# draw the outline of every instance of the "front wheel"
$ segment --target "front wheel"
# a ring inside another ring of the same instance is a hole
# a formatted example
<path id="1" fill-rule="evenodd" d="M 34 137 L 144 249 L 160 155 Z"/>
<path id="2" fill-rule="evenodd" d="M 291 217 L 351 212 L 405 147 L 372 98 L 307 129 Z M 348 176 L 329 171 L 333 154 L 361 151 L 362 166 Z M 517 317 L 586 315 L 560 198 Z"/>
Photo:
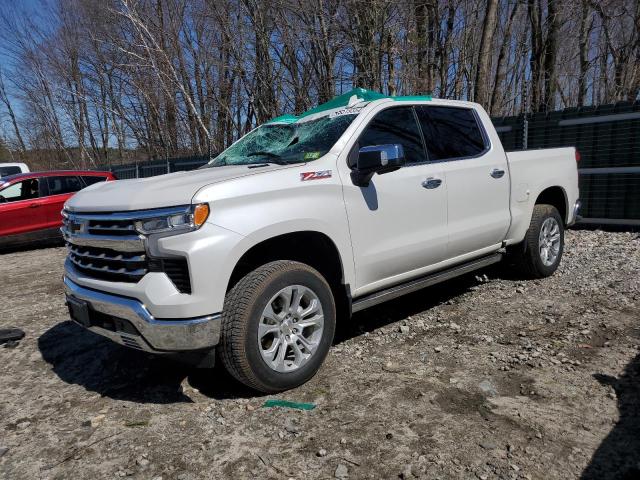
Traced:
<path id="1" fill-rule="evenodd" d="M 520 270 L 528 276 L 534 278 L 543 278 L 552 275 L 557 269 L 561 260 L 564 248 L 564 230 L 563 221 L 558 211 L 553 205 L 539 204 L 534 206 L 532 217 L 529 228 L 522 243 L 514 247 L 513 255 Z"/>
<path id="2" fill-rule="evenodd" d="M 333 340 L 336 318 L 335 302 L 329 285 L 319 272 L 306 264 L 290 261 L 275 261 L 262 266 L 246 275 L 227 293 L 222 318 L 221 358 L 227 370 L 242 383 L 257 390 L 268 393 L 286 390 L 303 384 L 315 375 L 327 355 Z"/>

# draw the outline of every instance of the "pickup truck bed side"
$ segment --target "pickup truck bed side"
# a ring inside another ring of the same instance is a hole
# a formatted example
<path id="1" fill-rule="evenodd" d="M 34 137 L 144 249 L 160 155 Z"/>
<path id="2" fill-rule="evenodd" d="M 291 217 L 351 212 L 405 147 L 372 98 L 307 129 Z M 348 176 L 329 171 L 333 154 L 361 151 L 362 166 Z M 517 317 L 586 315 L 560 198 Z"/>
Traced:
<path id="1" fill-rule="evenodd" d="M 518 152 L 506 152 L 512 181 L 511 202 L 511 210 L 512 222 L 506 237 L 507 244 L 513 244 L 522 241 L 529 225 L 534 204 L 541 194 L 551 188 L 563 193 L 563 203 L 561 213 L 566 224 L 571 224 L 575 222 L 574 206 L 579 197 L 578 186 L 578 174 L 575 161 L 575 148 L 556 148 L 554 149 L 533 150 Z"/>

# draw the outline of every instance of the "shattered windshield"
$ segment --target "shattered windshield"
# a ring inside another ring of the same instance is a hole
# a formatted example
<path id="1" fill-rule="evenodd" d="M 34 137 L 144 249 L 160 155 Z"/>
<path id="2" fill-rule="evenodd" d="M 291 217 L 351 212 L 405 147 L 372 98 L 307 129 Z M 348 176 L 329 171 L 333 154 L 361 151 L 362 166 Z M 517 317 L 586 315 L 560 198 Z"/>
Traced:
<path id="1" fill-rule="evenodd" d="M 219 155 L 204 167 L 212 167 L 230 165 L 242 165 L 262 163 L 271 163 L 284 164 L 308 162 L 319 158 L 327 153 L 337 141 L 357 115 L 352 114 L 333 116 L 325 116 L 315 120 L 285 124 L 264 124 L 246 135 Z"/>

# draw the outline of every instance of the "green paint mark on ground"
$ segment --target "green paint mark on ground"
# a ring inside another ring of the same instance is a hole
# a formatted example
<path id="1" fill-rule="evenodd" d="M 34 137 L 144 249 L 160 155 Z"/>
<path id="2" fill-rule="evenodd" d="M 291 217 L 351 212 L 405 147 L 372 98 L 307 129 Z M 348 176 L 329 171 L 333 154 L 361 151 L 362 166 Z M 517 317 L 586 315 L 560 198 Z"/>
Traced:
<path id="1" fill-rule="evenodd" d="M 306 403 L 294 402 L 283 400 L 277 400 L 266 400 L 262 407 L 267 408 L 279 407 L 296 409 L 303 410 L 313 410 L 317 406 L 312 403 Z"/>

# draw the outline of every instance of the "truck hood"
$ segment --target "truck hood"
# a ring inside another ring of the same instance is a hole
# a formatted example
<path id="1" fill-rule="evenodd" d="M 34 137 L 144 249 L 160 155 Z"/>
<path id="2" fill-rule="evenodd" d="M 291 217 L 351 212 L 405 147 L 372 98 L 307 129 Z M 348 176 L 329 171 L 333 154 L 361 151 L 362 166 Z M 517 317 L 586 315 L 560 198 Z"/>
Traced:
<path id="1" fill-rule="evenodd" d="M 190 204 L 195 193 L 204 186 L 250 175 L 258 175 L 262 173 L 292 167 L 290 166 L 270 165 L 250 168 L 246 166 L 227 166 L 172 173 L 148 178 L 100 182 L 80 191 L 67 201 L 66 208 L 72 211 L 93 212 L 105 212 L 138 210 Z"/>

